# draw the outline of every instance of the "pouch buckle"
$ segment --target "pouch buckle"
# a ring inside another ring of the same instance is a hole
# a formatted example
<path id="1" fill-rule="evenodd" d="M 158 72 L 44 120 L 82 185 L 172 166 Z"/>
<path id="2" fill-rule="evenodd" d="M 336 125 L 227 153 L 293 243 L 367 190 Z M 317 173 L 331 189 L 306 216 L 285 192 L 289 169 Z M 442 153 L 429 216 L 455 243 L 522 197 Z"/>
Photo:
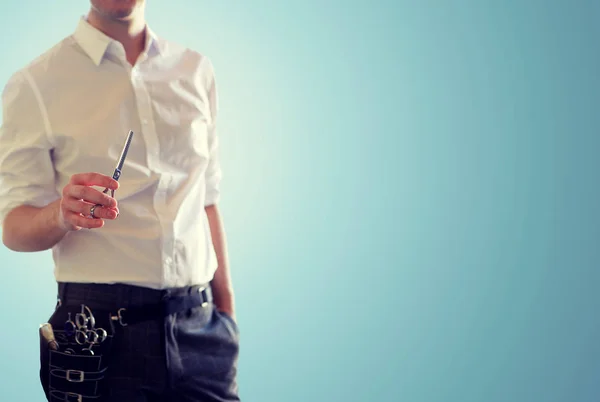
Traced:
<path id="1" fill-rule="evenodd" d="M 70 392 L 66 392 L 65 395 L 65 401 L 70 402 L 82 402 L 83 400 L 83 396 L 80 394 L 78 394 Z"/>
<path id="2" fill-rule="evenodd" d="M 77 370 L 67 370 L 66 373 L 66 377 L 67 381 L 76 383 L 80 383 L 84 381 L 84 379 L 85 375 L 83 371 Z"/>

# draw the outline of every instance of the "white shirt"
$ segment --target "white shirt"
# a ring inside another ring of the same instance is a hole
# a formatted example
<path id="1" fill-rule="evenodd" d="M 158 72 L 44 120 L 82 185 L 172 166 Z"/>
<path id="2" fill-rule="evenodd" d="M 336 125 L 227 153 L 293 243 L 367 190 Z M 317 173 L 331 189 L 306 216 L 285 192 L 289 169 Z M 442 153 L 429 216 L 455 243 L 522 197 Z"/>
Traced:
<path id="1" fill-rule="evenodd" d="M 146 49 L 134 67 L 127 63 L 122 45 L 95 29 L 82 18 L 75 32 L 11 77 L 2 94 L 3 121 L 0 131 L 0 221 L 13 208 L 23 204 L 40 207 L 60 198 L 61 190 L 75 173 L 96 172 L 111 176 L 129 130 L 134 130 L 134 135 L 116 192 L 120 216 L 114 221 L 106 220 L 104 228 L 69 232 L 52 250 L 57 282 L 123 283 L 159 289 L 206 283 L 212 279 L 216 268 L 216 258 L 204 207 L 218 202 L 221 173 L 217 152 L 218 144 L 215 127 L 217 104 L 213 66 L 207 57 L 158 37 L 148 29 Z"/>

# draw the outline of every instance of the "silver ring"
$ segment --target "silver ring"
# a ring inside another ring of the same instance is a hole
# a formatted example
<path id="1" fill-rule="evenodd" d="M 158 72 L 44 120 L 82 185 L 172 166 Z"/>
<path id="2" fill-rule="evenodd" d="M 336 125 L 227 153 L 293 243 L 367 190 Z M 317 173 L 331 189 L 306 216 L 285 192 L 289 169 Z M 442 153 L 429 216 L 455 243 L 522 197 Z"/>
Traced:
<path id="1" fill-rule="evenodd" d="M 94 215 L 96 207 L 97 207 L 97 205 L 93 205 L 90 209 L 90 217 L 95 218 L 97 217 Z"/>

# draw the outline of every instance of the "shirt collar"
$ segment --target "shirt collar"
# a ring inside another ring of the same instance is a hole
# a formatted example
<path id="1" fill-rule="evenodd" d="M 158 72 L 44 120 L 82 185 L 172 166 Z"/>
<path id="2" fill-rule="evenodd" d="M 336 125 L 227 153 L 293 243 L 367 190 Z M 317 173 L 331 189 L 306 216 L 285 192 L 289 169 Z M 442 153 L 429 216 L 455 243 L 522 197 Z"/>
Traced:
<path id="1" fill-rule="evenodd" d="M 91 58 L 97 67 L 100 64 L 110 46 L 115 46 L 122 47 L 122 45 L 115 40 L 111 38 L 88 23 L 87 18 L 82 16 L 74 33 L 74 38 L 90 58 Z M 146 25 L 146 46 L 144 52 L 149 53 L 154 50 L 160 53 L 161 49 L 157 35 Z"/>

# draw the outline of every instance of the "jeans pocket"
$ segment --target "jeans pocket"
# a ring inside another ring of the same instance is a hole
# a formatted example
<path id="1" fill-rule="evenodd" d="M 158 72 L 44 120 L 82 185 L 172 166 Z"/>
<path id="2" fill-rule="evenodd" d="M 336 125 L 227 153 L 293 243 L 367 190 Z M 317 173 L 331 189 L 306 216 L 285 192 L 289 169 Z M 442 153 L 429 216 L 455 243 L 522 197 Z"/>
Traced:
<path id="1" fill-rule="evenodd" d="M 223 321 L 225 321 L 225 324 L 228 328 L 234 337 L 239 337 L 240 333 L 239 328 L 235 320 L 228 314 L 224 312 L 216 310 L 216 314 L 220 316 Z"/>

